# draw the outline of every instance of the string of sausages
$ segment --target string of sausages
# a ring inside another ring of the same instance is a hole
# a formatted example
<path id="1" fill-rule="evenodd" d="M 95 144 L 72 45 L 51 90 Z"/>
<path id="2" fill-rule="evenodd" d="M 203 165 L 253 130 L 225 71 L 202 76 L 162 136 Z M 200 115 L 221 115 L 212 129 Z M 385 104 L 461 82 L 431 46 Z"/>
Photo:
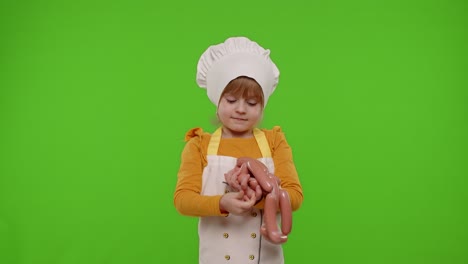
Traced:
<path id="1" fill-rule="evenodd" d="M 291 205 L 288 193 L 280 187 L 280 179 L 268 171 L 268 169 L 263 163 L 256 159 L 246 157 L 242 157 L 237 159 L 236 167 L 225 174 L 225 178 L 231 187 L 237 191 L 244 190 L 244 200 L 249 200 L 254 194 L 256 197 L 265 196 L 264 209 L 264 219 L 260 231 L 263 237 L 275 244 L 281 244 L 287 241 L 287 235 L 291 232 L 292 226 L 292 212 Z M 281 218 L 281 229 L 278 225 L 276 216 L 279 210 Z"/>

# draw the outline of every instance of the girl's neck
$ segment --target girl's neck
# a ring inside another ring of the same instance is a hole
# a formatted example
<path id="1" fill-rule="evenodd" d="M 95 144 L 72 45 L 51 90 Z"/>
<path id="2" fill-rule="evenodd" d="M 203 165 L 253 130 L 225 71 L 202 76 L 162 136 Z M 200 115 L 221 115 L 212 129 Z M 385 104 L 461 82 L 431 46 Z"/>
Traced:
<path id="1" fill-rule="evenodd" d="M 222 129 L 222 138 L 249 138 L 253 137 L 253 129 L 248 131 L 242 132 L 238 132 L 227 129 L 224 126 Z"/>

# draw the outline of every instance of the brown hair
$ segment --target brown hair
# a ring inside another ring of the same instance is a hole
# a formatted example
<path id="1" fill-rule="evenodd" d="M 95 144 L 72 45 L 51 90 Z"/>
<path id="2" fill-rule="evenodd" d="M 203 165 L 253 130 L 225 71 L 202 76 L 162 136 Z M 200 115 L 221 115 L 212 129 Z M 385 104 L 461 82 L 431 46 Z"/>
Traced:
<path id="1" fill-rule="evenodd" d="M 236 97 L 240 97 L 246 99 L 250 99 L 250 98 L 254 99 L 261 104 L 262 108 L 264 105 L 264 98 L 263 91 L 260 85 L 252 78 L 244 76 L 239 76 L 228 83 L 221 95 L 220 100 L 226 94 L 230 94 Z"/>

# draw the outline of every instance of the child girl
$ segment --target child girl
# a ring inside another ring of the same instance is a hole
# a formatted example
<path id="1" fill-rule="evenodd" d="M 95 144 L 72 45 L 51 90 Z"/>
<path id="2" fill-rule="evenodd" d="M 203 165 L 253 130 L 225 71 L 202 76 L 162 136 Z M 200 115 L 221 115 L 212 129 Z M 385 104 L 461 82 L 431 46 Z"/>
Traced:
<path id="1" fill-rule="evenodd" d="M 199 217 L 199 263 L 204 264 L 217 263 L 265 263 L 269 264 L 284 263 L 282 246 L 271 242 L 261 236 L 260 230 L 263 220 L 263 195 L 258 191 L 246 199 L 243 191 L 232 187 L 224 175 L 234 168 L 238 157 L 249 157 L 257 159 L 264 163 L 272 174 L 281 179 L 280 187 L 288 192 L 293 212 L 299 208 L 303 200 L 302 189 L 293 160 L 292 152 L 280 127 L 276 126 L 271 129 L 259 129 L 255 127 L 261 121 L 265 105 L 278 84 L 279 72 L 269 56 L 269 52 L 254 42 L 244 37 L 233 37 L 220 44 L 211 46 L 203 53 L 198 63 L 197 82 L 201 88 L 206 88 L 209 99 L 217 106 L 217 117 L 222 125 L 212 134 L 205 132 L 200 128 L 194 128 L 187 132 L 185 138 L 187 142 L 182 153 L 178 179 L 174 195 L 174 204 L 179 213 L 183 215 Z"/>

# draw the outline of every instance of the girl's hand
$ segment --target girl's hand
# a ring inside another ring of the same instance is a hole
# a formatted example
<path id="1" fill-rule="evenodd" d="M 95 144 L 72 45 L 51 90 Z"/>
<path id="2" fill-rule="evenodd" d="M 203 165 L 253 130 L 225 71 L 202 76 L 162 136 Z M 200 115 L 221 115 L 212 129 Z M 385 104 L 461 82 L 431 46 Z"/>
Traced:
<path id="1" fill-rule="evenodd" d="M 238 192 L 230 192 L 225 194 L 221 197 L 219 206 L 221 211 L 225 211 L 232 214 L 237 215 L 243 215 L 250 212 L 256 202 L 256 196 L 252 195 L 249 199 L 245 200 L 243 199 L 245 198 L 244 191 L 240 191 Z"/>
<path id="2" fill-rule="evenodd" d="M 229 186 L 237 191 L 241 190 L 241 187 L 238 181 L 238 178 L 240 173 L 240 169 L 237 167 L 235 167 L 235 168 L 231 170 L 224 174 L 225 180 L 227 184 Z"/>
<path id="3" fill-rule="evenodd" d="M 260 186 L 255 178 L 251 178 L 249 181 L 249 187 L 254 193 L 255 191 L 256 201 L 259 202 L 263 197 L 263 192 Z"/>

